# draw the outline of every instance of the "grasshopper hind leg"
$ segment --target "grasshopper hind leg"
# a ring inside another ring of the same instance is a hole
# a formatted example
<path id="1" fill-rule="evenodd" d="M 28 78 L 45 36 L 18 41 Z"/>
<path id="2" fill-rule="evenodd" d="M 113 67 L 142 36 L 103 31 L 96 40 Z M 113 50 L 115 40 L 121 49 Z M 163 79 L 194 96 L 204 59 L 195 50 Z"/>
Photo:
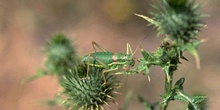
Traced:
<path id="1" fill-rule="evenodd" d="M 108 51 L 100 45 L 94 41 L 92 41 L 92 45 L 95 52 L 97 52 L 96 49 L 96 47 L 100 49 L 100 50 L 106 52 L 110 52 Z"/>

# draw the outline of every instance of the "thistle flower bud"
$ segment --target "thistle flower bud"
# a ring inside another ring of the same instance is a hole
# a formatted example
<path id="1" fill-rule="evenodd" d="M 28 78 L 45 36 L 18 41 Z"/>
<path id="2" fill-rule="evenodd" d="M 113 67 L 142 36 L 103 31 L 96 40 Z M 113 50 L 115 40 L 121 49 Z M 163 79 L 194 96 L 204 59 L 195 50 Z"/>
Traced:
<path id="1" fill-rule="evenodd" d="M 115 76 L 113 75 L 108 74 L 108 73 L 104 75 L 106 79 L 106 84 L 103 84 L 104 82 L 102 74 L 103 69 L 94 67 L 90 67 L 89 70 L 88 78 L 85 78 L 87 73 L 87 66 L 83 65 L 79 65 L 69 70 L 71 71 L 62 78 L 60 82 L 62 87 L 64 88 L 64 90 L 63 94 L 67 95 L 67 100 L 66 98 L 65 104 L 69 106 L 69 108 L 76 107 L 79 109 L 91 110 L 95 110 L 104 109 L 103 105 L 105 105 L 105 104 L 109 106 L 109 102 L 115 102 L 114 96 L 115 98 L 115 91 L 119 86 Z"/>
<path id="2" fill-rule="evenodd" d="M 200 6 L 201 5 L 194 5 L 194 0 L 162 0 L 163 7 L 158 7 L 154 6 L 160 11 L 152 13 L 154 17 L 153 19 L 161 24 L 158 27 L 159 33 L 168 35 L 168 37 L 175 41 L 179 43 L 186 43 L 192 40 L 195 40 L 198 33 L 204 26 L 204 24 L 201 19 L 202 18 L 205 16 L 199 12 Z"/>
<path id="3" fill-rule="evenodd" d="M 76 56 L 77 57 L 75 49 L 71 42 L 65 35 L 61 34 L 57 34 L 53 36 L 51 40 L 48 41 L 46 46 L 45 48 L 46 58 L 47 58 L 45 63 L 46 69 L 47 67 L 47 72 L 51 74 L 63 74 L 66 70 L 66 68 L 69 68 L 76 64 L 77 60 Z"/>
<path id="4" fill-rule="evenodd" d="M 67 72 L 68 68 L 70 68 L 77 64 L 78 61 L 76 51 L 74 45 L 72 45 L 71 41 L 63 34 L 56 34 L 48 41 L 44 48 L 45 55 L 46 59 L 45 64 L 46 69 L 38 69 L 37 74 L 34 75 L 23 80 L 22 83 L 23 84 L 34 80 L 42 77 L 46 75 L 56 75 L 61 76 L 65 74 Z"/>

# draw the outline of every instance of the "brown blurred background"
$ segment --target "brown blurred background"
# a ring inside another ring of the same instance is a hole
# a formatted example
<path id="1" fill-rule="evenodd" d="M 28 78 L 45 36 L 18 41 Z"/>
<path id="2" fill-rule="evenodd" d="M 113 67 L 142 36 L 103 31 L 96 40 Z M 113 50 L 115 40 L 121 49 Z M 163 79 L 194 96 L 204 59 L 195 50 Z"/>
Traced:
<path id="1" fill-rule="evenodd" d="M 53 98 L 58 90 L 58 84 L 55 77 L 48 76 L 34 81 L 26 85 L 21 85 L 21 80 L 36 73 L 36 69 L 43 66 L 43 58 L 42 48 L 45 43 L 45 40 L 50 38 L 54 34 L 60 32 L 64 33 L 75 42 L 78 48 L 78 53 L 81 55 L 89 53 L 93 51 L 91 44 L 92 41 L 95 41 L 107 49 L 113 52 L 126 52 L 126 42 L 130 43 L 133 49 L 140 43 L 146 34 L 149 37 L 144 41 L 143 48 L 148 51 L 154 51 L 160 44 L 160 38 L 156 38 L 155 29 L 151 27 L 147 26 L 147 22 L 133 15 L 133 13 L 148 15 L 151 9 L 150 5 L 153 0 L 91 0 L 93 1 L 85 0 L 0 0 L 0 110 L 60 110 L 60 107 L 50 107 L 43 105 L 39 105 L 39 100 Z M 206 4 L 202 7 L 202 11 L 210 16 L 204 19 L 208 26 L 203 29 L 199 37 L 209 39 L 199 47 L 199 51 L 201 58 L 201 69 L 196 71 L 193 56 L 184 53 L 191 62 L 182 61 L 184 65 L 179 67 L 179 71 L 176 72 L 175 80 L 183 76 L 186 76 L 185 89 L 188 93 L 196 93 L 198 92 L 207 94 L 209 98 L 208 102 L 209 110 L 218 110 L 220 107 L 220 79 L 220 57 L 219 41 L 220 31 L 220 16 L 219 12 L 220 0 L 211 0 L 207 1 L 203 0 Z M 123 85 L 120 91 L 124 94 L 117 97 L 117 101 L 120 106 L 112 105 L 114 110 L 118 108 L 123 104 L 124 97 L 127 91 L 132 90 L 136 94 L 141 95 L 152 102 L 161 100 L 159 95 L 163 93 L 164 74 L 161 68 L 153 67 L 150 73 L 151 77 L 151 82 L 149 83 L 144 75 L 127 76 L 119 75 L 120 80 Z M 131 104 L 129 110 L 143 110 L 143 106 L 134 99 Z M 170 109 L 178 110 L 182 109 L 182 105 L 175 106 L 181 102 L 172 102 Z M 141 56 L 138 51 L 135 57 Z"/>

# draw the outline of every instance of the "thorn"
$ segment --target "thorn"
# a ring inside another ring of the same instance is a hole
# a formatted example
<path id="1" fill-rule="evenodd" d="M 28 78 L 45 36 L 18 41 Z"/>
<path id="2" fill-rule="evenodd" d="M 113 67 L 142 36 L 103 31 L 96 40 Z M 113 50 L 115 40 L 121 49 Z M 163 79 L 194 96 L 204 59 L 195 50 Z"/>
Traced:
<path id="1" fill-rule="evenodd" d="M 208 41 L 210 39 L 205 38 L 207 39 L 203 39 L 199 40 L 201 41 L 201 43 Z"/>
<path id="2" fill-rule="evenodd" d="M 114 103 L 115 104 L 118 106 L 119 105 L 115 100 Z"/>
<path id="3" fill-rule="evenodd" d="M 104 102 L 109 108 L 113 108 L 109 105 L 109 102 L 108 104 L 105 100 Z"/>
<path id="4" fill-rule="evenodd" d="M 89 80 L 89 77 L 83 77 L 85 78 L 80 78 L 80 80 Z"/>
<path id="5" fill-rule="evenodd" d="M 104 110 L 103 106 L 99 106 L 101 107 L 101 110 Z"/>
<path id="6" fill-rule="evenodd" d="M 199 69 L 201 68 L 200 63 L 200 58 L 199 57 L 195 57 L 196 63 L 196 68 Z"/>
<path id="7" fill-rule="evenodd" d="M 189 61 L 186 57 L 182 56 L 179 57 L 185 60 L 185 61 Z"/>
<path id="8" fill-rule="evenodd" d="M 92 41 L 92 44 L 96 44 L 96 42 L 94 41 Z"/>
<path id="9" fill-rule="evenodd" d="M 106 86 L 107 83 L 104 81 L 104 84 L 103 82 L 102 86 Z"/>
<path id="10" fill-rule="evenodd" d="M 148 76 L 148 81 L 151 82 L 150 76 L 148 74 L 147 78 Z"/>
<path id="11" fill-rule="evenodd" d="M 118 92 L 112 92 L 118 95 L 122 95 L 122 93 Z"/>
<path id="12" fill-rule="evenodd" d="M 156 21 L 146 16 L 140 14 L 134 13 L 134 15 L 135 15 L 142 18 L 146 20 L 152 24 L 157 25 L 155 26 L 160 26 L 159 22 Z"/>

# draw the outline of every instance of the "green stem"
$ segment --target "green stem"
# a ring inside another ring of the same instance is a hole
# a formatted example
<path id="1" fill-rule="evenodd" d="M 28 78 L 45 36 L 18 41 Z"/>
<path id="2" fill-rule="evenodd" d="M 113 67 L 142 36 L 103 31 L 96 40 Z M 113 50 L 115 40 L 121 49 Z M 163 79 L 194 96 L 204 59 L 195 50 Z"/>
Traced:
<path id="1" fill-rule="evenodd" d="M 167 74 L 166 72 L 165 79 L 165 92 L 167 93 L 171 93 L 172 86 L 173 80 L 173 72 L 168 72 Z"/>
<path id="2" fill-rule="evenodd" d="M 163 102 L 161 104 L 161 108 L 162 110 L 166 110 L 170 100 L 172 99 L 170 99 L 172 95 L 172 90 L 173 76 L 173 72 L 169 71 L 170 72 L 166 72 L 165 76 L 165 80 L 164 93 L 162 96 L 163 96 Z"/>

